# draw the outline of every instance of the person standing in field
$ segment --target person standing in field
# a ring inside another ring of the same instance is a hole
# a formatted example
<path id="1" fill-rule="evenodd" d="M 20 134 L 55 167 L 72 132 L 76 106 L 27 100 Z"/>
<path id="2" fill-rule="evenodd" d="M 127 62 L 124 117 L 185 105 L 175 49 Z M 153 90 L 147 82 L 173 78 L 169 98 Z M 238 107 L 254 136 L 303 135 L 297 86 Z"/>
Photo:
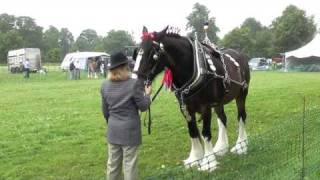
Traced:
<path id="1" fill-rule="evenodd" d="M 30 75 L 30 69 L 31 65 L 30 64 L 29 59 L 26 59 L 23 63 L 24 70 L 25 74 L 24 72 L 24 78 L 28 79 L 30 77 L 29 73 Z"/>
<path id="2" fill-rule="evenodd" d="M 75 68 L 74 72 L 75 70 L 75 78 L 76 80 L 80 79 L 80 64 L 79 60 L 75 60 L 74 64 Z"/>
<path id="3" fill-rule="evenodd" d="M 72 60 L 69 66 L 70 78 L 70 80 L 74 80 L 75 78 L 75 68 L 74 61 Z"/>
<path id="4" fill-rule="evenodd" d="M 128 64 L 129 62 L 126 56 L 121 52 L 111 55 L 110 64 L 108 67 L 108 78 L 103 82 L 101 87 L 102 109 L 104 117 L 107 123 L 108 158 L 107 165 L 107 180 L 120 180 L 122 168 L 123 167 L 124 180 L 138 180 L 138 169 L 137 165 L 138 157 L 138 148 L 141 143 L 141 126 L 140 122 L 139 111 L 146 111 L 151 102 L 150 95 L 152 90 L 151 86 L 145 86 L 142 80 L 139 80 L 130 78 L 130 72 Z"/>

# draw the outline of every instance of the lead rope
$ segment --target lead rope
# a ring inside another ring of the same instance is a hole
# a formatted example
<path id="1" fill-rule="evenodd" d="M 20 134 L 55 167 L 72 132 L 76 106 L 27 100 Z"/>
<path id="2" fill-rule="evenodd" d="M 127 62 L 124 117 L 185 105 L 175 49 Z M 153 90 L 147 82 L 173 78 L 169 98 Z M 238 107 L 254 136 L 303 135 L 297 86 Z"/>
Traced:
<path id="1" fill-rule="evenodd" d="M 152 122 L 151 117 L 151 107 L 150 109 L 151 104 L 150 103 L 150 107 L 149 105 L 148 110 L 145 115 L 144 120 L 144 125 L 146 128 L 146 120 L 148 114 L 148 133 L 150 136 L 151 132 L 151 126 Z M 163 87 L 164 84 L 162 83 L 160 87 L 158 89 L 155 94 L 151 99 L 151 103 L 156 99 L 156 98 L 160 92 Z"/>

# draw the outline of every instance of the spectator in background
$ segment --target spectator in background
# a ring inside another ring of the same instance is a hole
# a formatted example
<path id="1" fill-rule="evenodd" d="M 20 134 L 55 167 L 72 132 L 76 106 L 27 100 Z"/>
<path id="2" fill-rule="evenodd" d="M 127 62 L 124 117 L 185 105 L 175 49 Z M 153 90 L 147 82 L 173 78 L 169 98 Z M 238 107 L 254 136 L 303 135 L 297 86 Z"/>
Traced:
<path id="1" fill-rule="evenodd" d="M 103 82 L 101 89 L 102 105 L 103 114 L 107 123 L 108 156 L 107 169 L 107 180 L 119 180 L 121 176 L 121 170 L 123 166 L 124 180 L 138 180 L 138 169 L 137 165 L 138 157 L 138 148 L 141 143 L 141 127 L 139 114 L 139 110 L 144 111 L 148 108 L 151 102 L 150 97 L 151 91 L 151 87 L 144 86 L 143 80 L 131 79 L 130 76 L 130 71 L 128 65 L 129 62 L 126 56 L 122 53 L 116 53 L 111 56 L 110 64 L 108 67 L 109 71 L 107 80 Z"/>
<path id="2" fill-rule="evenodd" d="M 79 60 L 75 60 L 74 64 L 75 66 L 75 78 L 76 80 L 80 79 L 80 61 Z"/>
<path id="3" fill-rule="evenodd" d="M 75 78 L 75 68 L 74 61 L 72 60 L 69 66 L 70 78 L 70 80 L 74 80 Z"/>
<path id="4" fill-rule="evenodd" d="M 24 78 L 28 79 L 30 75 L 29 76 L 30 72 L 30 68 L 31 66 L 29 60 L 30 59 L 26 59 L 23 63 L 24 69 L 25 74 L 24 72 Z"/>

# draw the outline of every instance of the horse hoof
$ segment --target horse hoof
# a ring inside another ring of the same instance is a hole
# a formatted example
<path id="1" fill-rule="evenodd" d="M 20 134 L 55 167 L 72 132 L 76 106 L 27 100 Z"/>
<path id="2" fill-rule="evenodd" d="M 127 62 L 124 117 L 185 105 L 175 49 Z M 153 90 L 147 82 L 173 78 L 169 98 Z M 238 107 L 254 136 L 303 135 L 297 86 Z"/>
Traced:
<path id="1" fill-rule="evenodd" d="M 215 155 L 221 156 L 225 155 L 228 151 L 228 146 L 226 146 L 222 148 L 214 148 L 213 151 Z"/>
<path id="2" fill-rule="evenodd" d="M 200 164 L 201 160 L 203 157 L 204 156 L 196 158 L 194 157 L 190 157 L 185 160 L 183 160 L 184 165 L 186 168 L 190 168 L 196 166 Z"/>
<path id="3" fill-rule="evenodd" d="M 198 170 L 201 171 L 207 171 L 211 172 L 215 170 L 218 166 L 218 163 L 214 154 L 212 154 L 208 156 L 205 156 L 199 165 L 199 166 Z"/>
<path id="4" fill-rule="evenodd" d="M 193 160 L 188 159 L 184 160 L 183 161 L 184 165 L 186 169 L 192 168 L 193 167 L 197 165 L 198 164 L 197 160 Z"/>
<path id="5" fill-rule="evenodd" d="M 247 141 L 244 141 L 236 143 L 236 145 L 232 148 L 231 148 L 230 152 L 234 154 L 238 154 L 239 155 L 243 154 L 247 154 Z"/>
<path id="6" fill-rule="evenodd" d="M 217 161 L 211 162 L 210 162 L 203 161 L 198 169 L 200 171 L 206 171 L 211 172 L 217 169 L 218 165 L 218 162 Z"/>

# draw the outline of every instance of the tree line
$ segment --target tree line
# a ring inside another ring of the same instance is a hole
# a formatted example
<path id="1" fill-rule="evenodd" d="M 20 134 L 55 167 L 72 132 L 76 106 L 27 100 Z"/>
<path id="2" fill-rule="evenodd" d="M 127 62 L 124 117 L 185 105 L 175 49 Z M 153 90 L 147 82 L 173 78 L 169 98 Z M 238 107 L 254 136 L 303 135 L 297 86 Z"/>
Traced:
<path id="1" fill-rule="evenodd" d="M 314 16 L 307 16 L 305 11 L 300 9 L 294 5 L 290 5 L 285 8 L 281 16 L 275 18 L 272 22 L 270 26 L 264 26 L 259 21 L 252 17 L 247 18 L 240 26 L 235 28 L 228 33 L 220 40 L 217 35 L 220 29 L 216 26 L 214 17 L 209 17 L 210 10 L 205 6 L 198 3 L 194 3 L 193 10 L 187 17 L 188 22 L 187 29 L 191 30 L 191 33 L 198 32 L 198 38 L 203 39 L 204 36 L 203 25 L 207 20 L 209 23 L 209 28 L 208 35 L 209 39 L 216 43 L 221 47 L 233 48 L 251 57 L 271 57 L 279 55 L 281 53 L 287 52 L 298 48 L 311 41 L 316 34 L 317 28 L 314 20 Z"/>
<path id="2" fill-rule="evenodd" d="M 227 34 L 221 39 L 217 36 L 219 29 L 215 22 L 215 17 L 209 17 L 210 10 L 205 6 L 195 2 L 191 13 L 187 17 L 187 22 L 186 29 L 190 31 L 189 35 L 192 36 L 194 32 L 198 32 L 198 39 L 204 39 L 203 23 L 209 22 L 209 26 L 208 35 L 209 39 L 216 43 L 221 47 L 226 47 L 235 49 L 246 54 L 250 57 L 271 57 L 300 47 L 312 40 L 317 30 L 313 16 L 307 16 L 305 11 L 300 9 L 294 5 L 290 5 L 283 11 L 281 16 L 275 18 L 270 26 L 264 26 L 259 21 L 252 17 L 247 18 L 240 26 L 235 28 Z M 60 30 L 53 26 L 44 31 L 43 27 L 36 24 L 33 18 L 24 16 L 18 17 L 6 14 L 0 14 L 0 63 L 6 63 L 6 58 L 8 50 L 23 48 L 40 48 L 42 53 L 42 58 L 44 62 L 61 62 L 66 53 L 77 51 L 100 51 L 110 53 L 120 50 L 124 50 L 128 46 L 133 46 L 136 44 L 132 35 L 124 30 L 111 30 L 104 36 L 99 36 L 94 29 L 84 29 L 76 39 L 70 31 L 66 28 L 61 28 Z"/>
<path id="3" fill-rule="evenodd" d="M 112 53 L 118 50 L 124 50 L 126 46 L 133 46 L 135 43 L 132 35 L 126 31 L 122 30 L 110 30 L 105 37 L 99 36 L 95 30 L 91 29 L 84 29 L 76 39 L 70 31 L 66 28 L 61 28 L 60 30 L 53 26 L 44 31 L 43 27 L 37 25 L 33 18 L 24 16 L 20 17 L 16 17 L 12 15 L 4 14 L 0 14 L 0 63 L 6 63 L 7 55 L 9 50 L 24 48 L 40 48 L 43 62 L 60 62 L 68 52 L 83 51 L 95 51 Z"/>

